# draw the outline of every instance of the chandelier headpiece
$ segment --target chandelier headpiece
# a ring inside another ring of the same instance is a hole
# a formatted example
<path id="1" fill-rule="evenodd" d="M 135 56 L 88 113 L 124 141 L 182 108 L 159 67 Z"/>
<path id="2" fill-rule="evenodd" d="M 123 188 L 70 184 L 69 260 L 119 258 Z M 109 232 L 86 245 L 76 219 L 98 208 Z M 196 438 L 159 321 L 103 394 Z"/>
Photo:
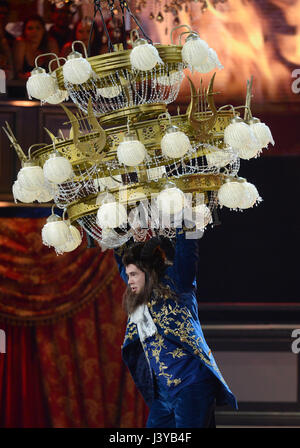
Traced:
<path id="1" fill-rule="evenodd" d="M 61 103 L 68 119 L 69 132 L 67 136 L 61 132 L 56 136 L 47 130 L 52 144 L 41 144 L 32 151 L 29 158 L 23 152 L 8 125 L 4 129 L 21 160 L 31 164 L 22 168 L 13 187 L 14 199 L 27 203 L 36 200 L 40 202 L 53 200 L 56 207 L 68 214 L 68 220 L 52 217 L 43 230 L 43 240 L 60 254 L 80 245 L 83 230 L 104 248 L 118 247 L 132 237 L 143 240 L 160 235 L 170 238 L 174 236 L 176 227 L 182 226 L 203 231 L 213 220 L 216 209 L 223 206 L 236 210 L 243 210 L 259 203 L 261 199 L 255 186 L 238 176 L 240 160 L 259 156 L 263 148 L 274 142 L 269 127 L 251 116 L 252 77 L 248 82 L 245 106 L 228 105 L 217 108 L 214 99 L 214 72 L 206 89 L 201 81 L 198 90 L 189 77 L 190 102 L 185 112 L 171 116 L 167 106 L 176 99 L 187 68 L 205 73 L 222 67 L 214 50 L 191 29 L 180 34 L 179 44 L 163 45 L 154 43 L 148 38 L 126 2 L 121 0 L 120 5 L 123 16 L 125 9 L 134 20 L 139 30 L 131 33 L 131 38 L 137 36 L 132 49 L 127 49 L 125 41 L 117 45 L 109 44 L 109 53 L 89 57 L 83 42 L 73 42 L 71 55 L 64 61 L 55 55 L 49 66 L 49 73 L 36 69 L 27 82 L 30 95 L 50 104 L 53 96 L 63 101 L 69 96 L 79 110 L 75 113 Z M 103 18 L 100 1 L 94 1 L 94 8 Z M 77 44 L 83 46 L 83 52 L 74 51 Z M 57 229 L 58 241 L 53 237 L 53 229 Z M 181 40 L 185 34 L 187 38 L 182 46 Z M 51 71 L 55 60 L 58 68 Z M 114 2 L 109 2 L 110 9 L 114 8 Z M 244 109 L 243 120 L 239 110 Z"/>

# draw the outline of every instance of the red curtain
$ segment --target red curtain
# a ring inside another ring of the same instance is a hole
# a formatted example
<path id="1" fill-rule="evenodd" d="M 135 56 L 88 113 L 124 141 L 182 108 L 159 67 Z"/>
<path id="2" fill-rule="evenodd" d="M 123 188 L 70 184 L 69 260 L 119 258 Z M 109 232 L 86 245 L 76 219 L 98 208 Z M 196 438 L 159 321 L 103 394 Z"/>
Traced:
<path id="1" fill-rule="evenodd" d="M 58 257 L 53 250 L 43 246 L 40 234 L 46 219 L 0 218 L 0 328 L 6 332 L 6 353 L 0 353 L 0 427 L 61 427 L 65 428 L 88 427 L 144 427 L 147 415 L 147 407 L 135 386 L 126 367 L 122 361 L 120 347 L 123 340 L 127 317 L 121 307 L 121 299 L 124 287 L 117 270 L 112 251 L 101 252 L 99 247 L 88 249 L 84 243 L 75 251 Z"/>

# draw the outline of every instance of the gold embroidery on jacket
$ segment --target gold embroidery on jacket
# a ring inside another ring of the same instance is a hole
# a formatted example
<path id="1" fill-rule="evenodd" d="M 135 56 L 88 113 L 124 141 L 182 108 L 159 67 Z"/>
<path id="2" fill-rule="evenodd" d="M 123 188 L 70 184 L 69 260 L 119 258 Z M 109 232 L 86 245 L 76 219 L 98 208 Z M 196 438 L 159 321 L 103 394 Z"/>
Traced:
<path id="1" fill-rule="evenodd" d="M 127 324 L 127 329 L 123 343 L 123 347 L 124 346 L 128 339 L 132 340 L 134 335 L 136 335 L 138 333 L 137 326 L 135 323 L 131 322 Z"/>
<path id="2" fill-rule="evenodd" d="M 178 358 L 180 358 L 187 355 L 188 354 L 184 352 L 183 349 L 178 347 L 178 348 L 175 349 L 171 352 L 166 353 L 172 355 L 173 359 Z"/>
<path id="3" fill-rule="evenodd" d="M 219 370 L 216 365 L 206 358 L 202 353 L 202 351 L 199 347 L 199 343 L 203 341 L 201 337 L 196 337 L 193 326 L 191 321 L 192 315 L 187 307 L 180 307 L 176 302 L 173 306 L 166 301 L 159 311 L 155 312 L 151 307 L 152 316 L 159 325 L 166 335 L 169 333 L 179 338 L 181 342 L 188 344 L 193 350 L 194 354 L 200 357 L 204 362 L 212 367 L 219 372 Z M 178 319 L 180 315 L 181 320 Z M 174 327 L 172 329 L 172 322 Z"/>
<path id="4" fill-rule="evenodd" d="M 177 385 L 183 381 L 179 378 L 174 378 L 173 380 L 173 375 L 166 372 L 168 368 L 168 367 L 165 363 L 160 360 L 160 356 L 162 347 L 167 350 L 167 348 L 164 344 L 164 338 L 158 332 L 157 334 L 156 332 L 154 341 L 151 341 L 149 345 L 153 356 L 159 368 L 159 376 L 161 376 L 165 377 L 167 381 L 167 385 L 170 386 L 173 384 L 176 386 Z M 145 352 L 147 353 L 147 351 L 145 348 Z"/>

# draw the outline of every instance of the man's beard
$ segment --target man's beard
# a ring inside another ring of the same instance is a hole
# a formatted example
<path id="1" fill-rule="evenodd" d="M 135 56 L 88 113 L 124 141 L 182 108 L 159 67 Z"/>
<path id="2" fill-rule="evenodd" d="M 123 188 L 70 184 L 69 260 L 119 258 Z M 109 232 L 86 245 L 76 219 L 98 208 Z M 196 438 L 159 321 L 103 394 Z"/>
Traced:
<path id="1" fill-rule="evenodd" d="M 127 288 L 124 294 L 123 299 L 123 305 L 125 309 L 125 310 L 128 314 L 132 314 L 136 309 L 138 306 L 144 303 L 147 303 L 147 297 L 145 293 L 145 289 L 143 287 L 142 290 L 138 293 L 132 291 L 131 287 L 127 286 Z"/>

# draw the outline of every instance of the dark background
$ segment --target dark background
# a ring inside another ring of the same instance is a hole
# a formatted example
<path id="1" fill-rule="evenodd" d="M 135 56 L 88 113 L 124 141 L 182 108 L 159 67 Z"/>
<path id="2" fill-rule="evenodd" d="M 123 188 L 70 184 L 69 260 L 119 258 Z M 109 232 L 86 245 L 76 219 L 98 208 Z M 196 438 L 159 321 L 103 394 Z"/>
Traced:
<path id="1" fill-rule="evenodd" d="M 198 280 L 198 297 L 201 302 L 299 302 L 299 199 L 299 165 L 300 159 L 297 155 L 286 157 L 262 157 L 248 161 L 242 161 L 239 174 L 250 182 L 255 184 L 263 200 L 260 204 L 242 212 L 231 211 L 223 207 L 218 213 L 221 224 L 207 230 L 199 243 L 200 254 Z"/>

